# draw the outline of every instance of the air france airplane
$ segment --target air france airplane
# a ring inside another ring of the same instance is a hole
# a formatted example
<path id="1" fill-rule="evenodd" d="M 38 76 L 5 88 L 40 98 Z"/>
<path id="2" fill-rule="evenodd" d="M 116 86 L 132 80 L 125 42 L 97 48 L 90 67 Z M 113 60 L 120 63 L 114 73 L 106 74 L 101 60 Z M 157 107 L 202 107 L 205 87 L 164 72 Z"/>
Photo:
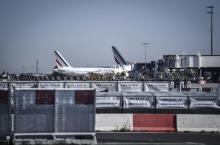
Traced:
<path id="1" fill-rule="evenodd" d="M 99 67 L 89 68 L 73 67 L 67 62 L 61 54 L 57 51 L 54 52 L 56 57 L 56 67 L 54 68 L 54 72 L 61 74 L 72 76 L 78 76 L 87 75 L 90 73 L 104 74 L 109 73 L 115 73 L 113 74 L 122 73 L 126 73 L 124 74 L 128 75 L 128 72 L 131 71 L 131 65 L 129 65 L 127 61 L 124 58 L 119 52 L 116 47 L 113 46 L 112 48 L 114 56 L 115 61 L 117 65 L 115 66 L 117 67 Z"/>

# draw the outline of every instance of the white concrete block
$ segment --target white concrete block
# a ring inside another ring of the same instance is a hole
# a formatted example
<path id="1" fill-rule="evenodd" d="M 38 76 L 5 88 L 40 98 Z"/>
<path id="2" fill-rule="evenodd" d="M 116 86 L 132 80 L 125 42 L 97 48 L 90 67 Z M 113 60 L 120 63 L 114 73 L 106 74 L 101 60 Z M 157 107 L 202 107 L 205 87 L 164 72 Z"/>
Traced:
<path id="1" fill-rule="evenodd" d="M 177 131 L 180 132 L 186 131 L 195 132 L 220 132 L 220 115 L 208 115 L 204 114 L 200 115 L 196 114 L 177 114 Z"/>
<path id="2" fill-rule="evenodd" d="M 98 131 L 132 131 L 133 129 L 133 114 L 96 114 L 96 119 L 95 130 Z"/>

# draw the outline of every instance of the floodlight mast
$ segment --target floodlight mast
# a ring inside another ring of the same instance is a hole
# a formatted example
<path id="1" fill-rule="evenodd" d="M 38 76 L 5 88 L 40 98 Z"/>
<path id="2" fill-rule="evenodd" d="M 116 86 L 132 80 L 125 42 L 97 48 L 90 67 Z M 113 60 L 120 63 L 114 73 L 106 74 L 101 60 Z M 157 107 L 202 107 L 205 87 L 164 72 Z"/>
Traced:
<path id="1" fill-rule="evenodd" d="M 145 43 L 141 43 L 145 46 L 145 72 L 146 70 L 146 57 L 147 45 L 151 43 L 147 42 L 143 42 Z"/>
<path id="2" fill-rule="evenodd" d="M 210 42 L 211 40 L 210 44 L 211 42 L 211 55 L 213 55 L 213 12 L 214 14 L 213 10 L 214 6 L 212 5 L 210 6 L 205 7 L 210 10 L 206 12 L 209 14 L 210 14 L 211 17 L 210 22 L 211 20 L 211 24 L 210 28 L 211 26 L 210 31 L 210 33 L 211 37 L 210 35 L 211 39 Z"/>

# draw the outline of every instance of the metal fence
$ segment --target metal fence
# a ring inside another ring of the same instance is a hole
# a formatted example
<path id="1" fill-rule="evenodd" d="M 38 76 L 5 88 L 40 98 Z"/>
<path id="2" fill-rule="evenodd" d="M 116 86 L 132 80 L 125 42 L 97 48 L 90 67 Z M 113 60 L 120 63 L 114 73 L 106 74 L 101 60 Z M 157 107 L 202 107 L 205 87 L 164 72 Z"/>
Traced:
<path id="1" fill-rule="evenodd" d="M 55 114 L 54 107 L 55 91 L 53 90 L 32 90 L 34 89 L 28 90 L 22 90 L 18 89 L 20 90 L 15 90 L 14 99 L 15 103 L 14 108 L 14 132 L 17 133 L 50 133 L 54 132 L 54 122 Z"/>
<path id="2" fill-rule="evenodd" d="M 14 106 L 14 133 L 15 137 L 19 136 L 42 135 L 51 135 L 54 137 L 76 135 L 94 135 L 95 129 L 95 90 L 93 89 L 38 89 L 28 88 L 30 89 L 15 89 L 14 96 L 15 105 Z"/>

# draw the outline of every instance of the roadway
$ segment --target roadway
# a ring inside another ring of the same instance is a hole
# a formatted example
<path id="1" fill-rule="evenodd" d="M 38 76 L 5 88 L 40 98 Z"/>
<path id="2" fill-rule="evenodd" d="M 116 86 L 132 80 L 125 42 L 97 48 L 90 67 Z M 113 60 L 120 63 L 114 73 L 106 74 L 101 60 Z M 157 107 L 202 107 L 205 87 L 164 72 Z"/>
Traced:
<path id="1" fill-rule="evenodd" d="M 158 133 L 138 132 L 97 132 L 96 134 L 98 145 L 219 145 L 220 143 L 220 133 L 192 133 L 188 132 L 184 133 L 174 132 Z"/>

